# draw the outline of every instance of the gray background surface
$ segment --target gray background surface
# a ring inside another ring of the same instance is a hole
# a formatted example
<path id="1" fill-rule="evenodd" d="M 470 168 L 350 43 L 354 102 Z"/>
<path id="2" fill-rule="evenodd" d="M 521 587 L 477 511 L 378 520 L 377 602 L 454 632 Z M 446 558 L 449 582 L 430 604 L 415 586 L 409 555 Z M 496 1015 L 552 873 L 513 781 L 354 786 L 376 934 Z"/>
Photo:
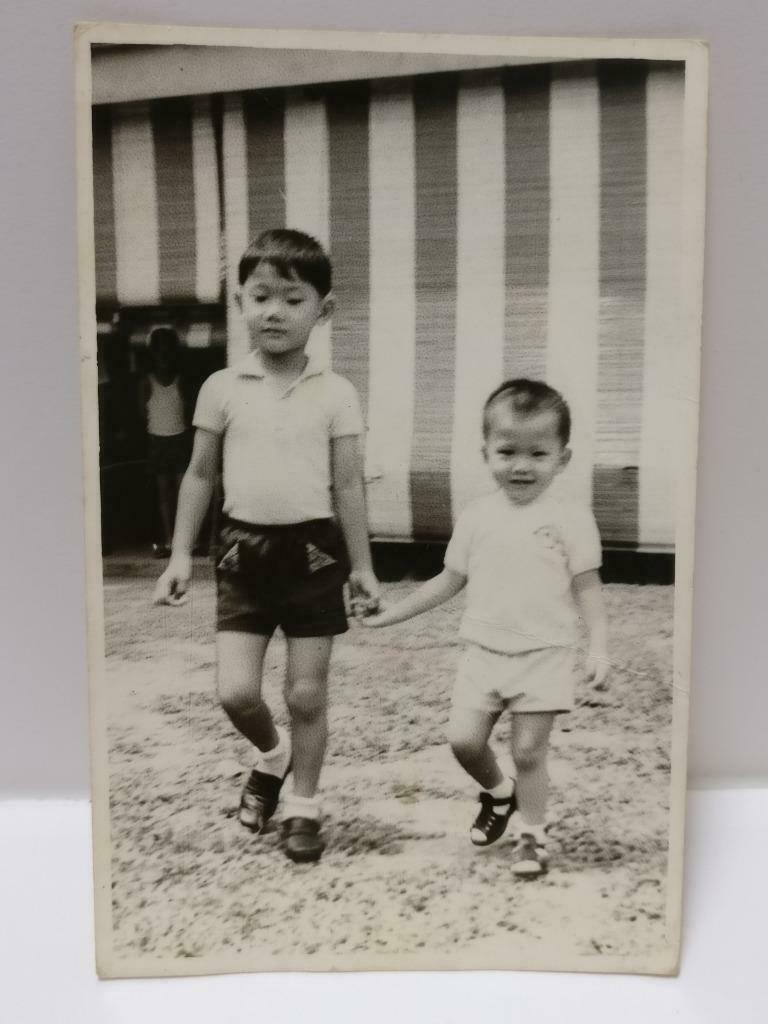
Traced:
<path id="1" fill-rule="evenodd" d="M 768 127 L 764 113 L 768 66 L 765 53 L 768 9 L 760 0 L 657 0 L 616 5 L 615 0 L 542 0 L 523 6 L 504 0 L 447 0 L 442 4 L 395 0 L 383 4 L 362 0 L 285 0 L 279 5 L 243 0 L 129 3 L 30 0 L 2 7 L 1 73 L 5 140 L 0 150 L 3 353 L 0 410 L 0 464 L 3 470 L 3 541 L 0 634 L 4 703 L 0 726 L 0 796 L 85 796 L 88 787 L 87 716 L 76 265 L 72 27 L 75 22 L 101 20 L 209 25 L 522 34 L 697 37 L 711 43 L 710 157 L 706 271 L 690 761 L 692 784 L 768 781 L 768 691 L 762 646 L 768 601 L 763 538 L 768 489 L 765 452 L 766 310 L 765 182 Z"/>

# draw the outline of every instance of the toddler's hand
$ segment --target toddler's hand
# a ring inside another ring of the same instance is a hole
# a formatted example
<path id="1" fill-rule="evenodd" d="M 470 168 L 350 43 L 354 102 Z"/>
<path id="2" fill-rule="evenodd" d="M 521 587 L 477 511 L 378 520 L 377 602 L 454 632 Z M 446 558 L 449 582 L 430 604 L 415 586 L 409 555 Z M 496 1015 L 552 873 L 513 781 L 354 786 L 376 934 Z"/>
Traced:
<path id="1" fill-rule="evenodd" d="M 184 604 L 188 599 L 188 592 L 189 584 L 192 573 L 192 561 L 190 555 L 172 555 L 167 567 L 158 580 L 153 593 L 153 604 L 177 606 Z"/>
<path id="2" fill-rule="evenodd" d="M 358 621 L 364 620 L 367 616 L 373 616 L 379 609 L 380 585 L 372 570 L 364 569 L 351 571 L 349 579 L 349 594 L 352 613 Z"/>
<path id="3" fill-rule="evenodd" d="M 379 603 L 377 603 L 376 609 L 366 615 L 360 620 L 363 626 L 373 628 L 387 626 L 392 624 L 392 617 L 390 611 Z"/>

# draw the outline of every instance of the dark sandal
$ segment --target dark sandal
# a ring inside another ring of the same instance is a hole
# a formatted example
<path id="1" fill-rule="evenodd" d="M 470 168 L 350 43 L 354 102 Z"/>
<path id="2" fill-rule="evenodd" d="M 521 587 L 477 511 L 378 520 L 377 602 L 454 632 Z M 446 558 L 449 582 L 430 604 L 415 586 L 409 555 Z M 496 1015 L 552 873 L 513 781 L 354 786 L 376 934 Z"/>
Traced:
<path id="1" fill-rule="evenodd" d="M 471 827 L 470 834 L 471 842 L 477 846 L 487 846 L 497 841 L 504 833 L 511 817 L 517 808 L 516 794 L 513 788 L 510 798 L 493 798 L 489 792 L 481 792 L 479 798 L 481 809 Z M 502 806 L 506 808 L 502 813 L 498 813 L 494 808 Z M 481 838 L 474 838 L 476 832 L 481 834 Z"/>
<path id="2" fill-rule="evenodd" d="M 267 824 L 277 809 L 280 792 L 287 776 L 291 770 L 290 762 L 284 775 L 280 777 L 265 773 L 256 769 L 252 770 L 242 790 L 239 812 L 239 820 L 242 825 L 257 834 L 263 832 Z"/>
<path id="3" fill-rule="evenodd" d="M 320 835 L 320 824 L 318 820 L 299 817 L 292 817 L 283 822 L 283 831 L 282 835 L 284 851 L 291 860 L 297 863 L 313 862 L 319 860 L 325 847 L 324 842 Z"/>

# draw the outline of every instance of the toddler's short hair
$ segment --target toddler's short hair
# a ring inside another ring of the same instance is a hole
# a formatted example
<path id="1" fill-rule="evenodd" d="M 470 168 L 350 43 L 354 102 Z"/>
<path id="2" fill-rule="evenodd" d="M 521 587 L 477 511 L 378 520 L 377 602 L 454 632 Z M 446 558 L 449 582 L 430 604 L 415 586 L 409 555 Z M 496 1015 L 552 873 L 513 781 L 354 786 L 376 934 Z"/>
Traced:
<path id="1" fill-rule="evenodd" d="M 294 276 L 314 287 L 322 299 L 330 292 L 332 284 L 332 272 L 330 259 L 318 241 L 305 233 L 289 229 L 271 229 L 261 233 L 249 245 L 240 259 L 238 270 L 238 278 L 240 286 L 244 285 L 256 268 L 263 262 L 270 263 L 281 277 L 289 280 Z"/>
<path id="2" fill-rule="evenodd" d="M 546 411 L 554 412 L 557 422 L 557 434 L 564 448 L 569 444 L 571 429 L 571 417 L 569 407 L 560 393 L 543 382 L 520 378 L 506 381 L 493 391 L 486 401 L 483 410 L 483 436 L 487 439 L 491 426 L 491 413 L 494 407 L 502 402 L 506 402 L 520 415 L 529 416 Z"/>

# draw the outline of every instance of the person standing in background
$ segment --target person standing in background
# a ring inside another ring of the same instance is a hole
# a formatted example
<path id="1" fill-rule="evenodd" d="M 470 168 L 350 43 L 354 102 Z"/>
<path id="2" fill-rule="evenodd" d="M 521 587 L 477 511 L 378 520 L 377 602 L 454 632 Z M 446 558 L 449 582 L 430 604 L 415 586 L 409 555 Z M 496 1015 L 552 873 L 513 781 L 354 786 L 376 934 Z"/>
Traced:
<path id="1" fill-rule="evenodd" d="M 160 522 L 161 536 L 152 546 L 156 558 L 169 558 L 179 489 L 191 452 L 191 431 L 181 378 L 179 353 L 180 343 L 176 329 L 166 326 L 152 328 L 149 339 L 150 371 L 141 381 L 139 395 L 141 414 L 148 434 L 148 465 L 154 479 Z"/>

